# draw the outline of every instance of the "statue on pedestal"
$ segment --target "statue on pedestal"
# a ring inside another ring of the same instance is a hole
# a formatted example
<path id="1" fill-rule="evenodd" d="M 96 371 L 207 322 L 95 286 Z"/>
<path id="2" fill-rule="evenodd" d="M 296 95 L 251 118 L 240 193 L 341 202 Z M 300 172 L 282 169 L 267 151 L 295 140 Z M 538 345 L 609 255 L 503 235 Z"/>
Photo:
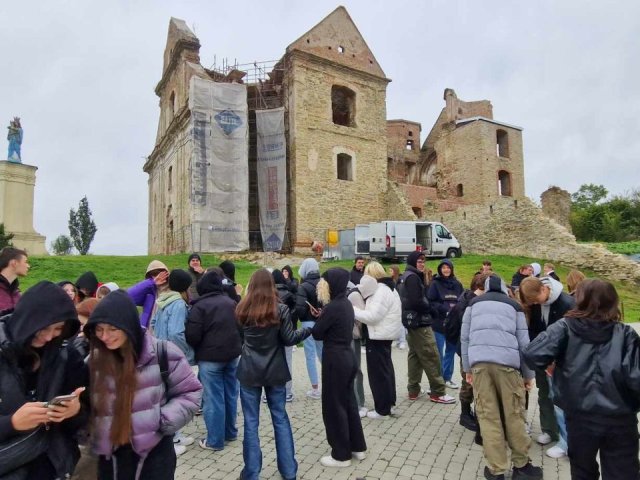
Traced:
<path id="1" fill-rule="evenodd" d="M 8 129 L 8 133 L 7 138 L 9 142 L 8 153 L 8 161 L 16 163 L 21 163 L 21 146 L 23 138 L 23 130 L 21 126 L 19 117 L 15 117 L 10 123 Z"/>

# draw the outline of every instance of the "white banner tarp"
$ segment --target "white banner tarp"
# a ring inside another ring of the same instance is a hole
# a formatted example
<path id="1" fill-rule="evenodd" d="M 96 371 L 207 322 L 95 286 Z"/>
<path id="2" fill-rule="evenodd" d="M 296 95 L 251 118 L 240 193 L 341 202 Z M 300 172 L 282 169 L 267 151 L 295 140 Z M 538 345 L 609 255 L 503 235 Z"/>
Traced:
<path id="1" fill-rule="evenodd" d="M 286 198 L 286 149 L 284 129 L 284 108 L 278 108 L 267 110 L 256 110 L 257 144 L 257 173 L 260 225 L 264 251 L 276 251 L 281 250 L 285 232 L 287 211 Z"/>
<path id="2" fill-rule="evenodd" d="M 248 190 L 248 134 L 247 117 L 248 111 L 246 85 L 238 84 L 219 83 L 196 77 L 191 77 L 189 105 L 191 112 L 193 151 L 191 170 L 191 189 L 193 249 L 199 251 L 240 251 L 249 249 Z"/>

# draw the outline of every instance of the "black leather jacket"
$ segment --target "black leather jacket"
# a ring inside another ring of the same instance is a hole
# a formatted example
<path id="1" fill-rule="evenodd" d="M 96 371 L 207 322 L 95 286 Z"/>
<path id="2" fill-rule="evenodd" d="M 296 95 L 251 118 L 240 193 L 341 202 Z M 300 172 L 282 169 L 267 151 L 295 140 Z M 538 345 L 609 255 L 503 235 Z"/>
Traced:
<path id="1" fill-rule="evenodd" d="M 530 340 L 535 339 L 540 333 L 545 331 L 550 326 L 558 320 L 564 317 L 565 314 L 575 306 L 575 299 L 563 291 L 558 298 L 550 306 L 548 319 L 548 323 L 546 326 L 542 316 L 541 306 L 537 304 L 531 306 L 529 325 L 529 332 Z"/>
<path id="2" fill-rule="evenodd" d="M 237 377 L 242 385 L 253 387 L 270 386 L 282 386 L 292 378 L 287 365 L 284 347 L 294 345 L 306 339 L 311 333 L 311 329 L 305 328 L 294 331 L 291 324 L 289 308 L 282 304 L 278 304 L 280 324 L 268 327 L 246 327 L 242 329 L 243 342 L 241 356 L 237 371 Z"/>
<path id="3" fill-rule="evenodd" d="M 585 319 L 564 318 L 550 326 L 527 346 L 523 354 L 525 360 L 531 368 L 542 369 L 555 361 L 556 365 L 553 378 L 554 402 L 569 415 L 625 416 L 634 415 L 640 410 L 640 337 L 630 326 L 617 322 L 607 322 Z"/>

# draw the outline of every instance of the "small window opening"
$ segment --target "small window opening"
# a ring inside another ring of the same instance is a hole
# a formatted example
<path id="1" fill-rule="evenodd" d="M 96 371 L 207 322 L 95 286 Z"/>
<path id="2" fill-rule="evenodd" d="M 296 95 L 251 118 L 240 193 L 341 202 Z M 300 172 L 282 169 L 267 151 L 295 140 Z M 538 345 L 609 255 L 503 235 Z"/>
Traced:
<path id="1" fill-rule="evenodd" d="M 345 52 L 345 48 L 342 46 L 338 46 L 337 51 L 339 52 L 337 53 L 343 54 Z"/>
<path id="2" fill-rule="evenodd" d="M 355 127 L 355 106 L 356 96 L 355 92 L 346 87 L 333 85 L 331 90 L 332 112 L 332 118 L 334 124 L 352 127 Z"/>
<path id="3" fill-rule="evenodd" d="M 172 188 L 172 166 L 170 166 L 168 170 L 168 190 L 170 191 Z"/>
<path id="4" fill-rule="evenodd" d="M 462 197 L 464 193 L 463 188 L 463 184 L 458 184 L 456 188 L 456 194 L 458 197 Z"/>
<path id="5" fill-rule="evenodd" d="M 406 142 L 406 150 L 413 150 L 413 144 L 414 146 L 413 140 L 409 139 Z"/>
<path id="6" fill-rule="evenodd" d="M 511 177 L 509 172 L 502 170 L 498 171 L 498 192 L 500 196 L 512 196 L 511 183 Z"/>
<path id="7" fill-rule="evenodd" d="M 175 92 L 172 91 L 169 98 L 169 109 L 171 117 L 173 117 L 175 113 Z"/>
<path id="8" fill-rule="evenodd" d="M 463 113 L 463 112 L 462 108 L 458 108 L 458 114 L 462 115 Z"/>
<path id="9" fill-rule="evenodd" d="M 413 135 L 412 131 L 409 131 L 408 134 L 409 137 L 412 137 Z"/>
<path id="10" fill-rule="evenodd" d="M 412 210 L 416 217 L 421 218 L 422 216 L 422 209 L 418 207 L 412 207 Z"/>
<path id="11" fill-rule="evenodd" d="M 341 180 L 353 181 L 353 165 L 352 158 L 349 154 L 341 153 L 337 155 L 337 178 Z"/>
<path id="12" fill-rule="evenodd" d="M 509 158 L 509 150 L 508 133 L 503 130 L 497 130 L 496 139 L 496 150 L 499 157 Z"/>

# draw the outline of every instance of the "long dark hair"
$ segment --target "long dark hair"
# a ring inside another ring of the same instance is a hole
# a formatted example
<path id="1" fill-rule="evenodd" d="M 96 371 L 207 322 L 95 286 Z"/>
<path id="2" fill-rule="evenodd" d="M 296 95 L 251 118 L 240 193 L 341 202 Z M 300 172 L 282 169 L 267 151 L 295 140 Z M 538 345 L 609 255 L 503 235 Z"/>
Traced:
<path id="1" fill-rule="evenodd" d="M 236 317 L 241 326 L 249 326 L 266 327 L 279 324 L 279 318 L 277 310 L 279 301 L 272 275 L 267 269 L 260 269 L 253 274 L 247 287 L 247 291 L 245 296 L 239 303 L 236 308 Z"/>
<path id="2" fill-rule="evenodd" d="M 115 400 L 113 404 L 113 419 L 110 434 L 110 441 L 114 446 L 127 445 L 130 441 L 132 424 L 131 415 L 134 395 L 137 388 L 136 357 L 133 345 L 129 339 L 117 350 L 109 350 L 103 342 L 92 333 L 90 336 L 91 354 L 89 358 L 89 365 L 91 373 L 91 402 L 93 411 L 100 416 L 109 415 L 110 409 L 107 402 L 109 395 L 107 378 L 113 378 L 115 385 Z"/>
<path id="3" fill-rule="evenodd" d="M 572 318 L 582 318 L 607 322 L 617 322 L 621 320 L 621 312 L 619 306 L 619 296 L 614 286 L 610 283 L 606 281 L 598 279 L 585 279 L 577 285 L 575 292 L 576 307 L 565 314 L 565 317 Z"/>

